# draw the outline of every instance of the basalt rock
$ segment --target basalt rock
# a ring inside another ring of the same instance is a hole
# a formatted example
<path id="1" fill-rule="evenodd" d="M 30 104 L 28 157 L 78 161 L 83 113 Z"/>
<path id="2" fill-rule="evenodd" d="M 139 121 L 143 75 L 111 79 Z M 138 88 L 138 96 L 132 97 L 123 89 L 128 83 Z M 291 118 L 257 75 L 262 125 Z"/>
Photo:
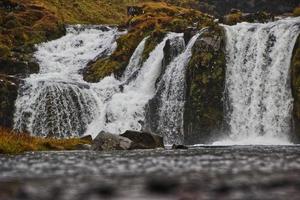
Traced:
<path id="1" fill-rule="evenodd" d="M 120 136 L 109 133 L 103 132 L 104 131 L 100 132 L 94 140 L 93 140 L 91 149 L 97 151 L 103 151 L 122 150 L 128 150 L 132 148 L 132 146 L 133 142 L 130 139 Z"/>
<path id="2" fill-rule="evenodd" d="M 226 68 L 225 53 L 224 32 L 222 28 L 218 27 L 214 27 L 209 29 L 196 43 L 193 49 L 193 55 L 187 67 L 186 75 L 187 79 L 186 98 L 184 113 L 184 122 L 185 144 L 192 144 L 209 142 L 212 136 L 217 136 L 218 131 L 223 128 L 223 94 L 225 83 L 225 72 Z"/>
<path id="3" fill-rule="evenodd" d="M 292 58 L 291 69 L 291 76 L 292 80 L 291 82 L 292 92 L 294 100 L 293 116 L 294 118 L 294 132 L 295 140 L 300 141 L 300 35 L 299 35 L 296 43 L 294 49 Z"/>
<path id="4" fill-rule="evenodd" d="M 152 133 L 133 131 L 129 131 L 129 130 L 122 134 L 121 135 L 121 136 L 129 139 L 132 141 L 133 141 L 131 148 L 132 149 L 149 149 L 162 148 L 164 147 L 163 138 L 160 136 Z"/>

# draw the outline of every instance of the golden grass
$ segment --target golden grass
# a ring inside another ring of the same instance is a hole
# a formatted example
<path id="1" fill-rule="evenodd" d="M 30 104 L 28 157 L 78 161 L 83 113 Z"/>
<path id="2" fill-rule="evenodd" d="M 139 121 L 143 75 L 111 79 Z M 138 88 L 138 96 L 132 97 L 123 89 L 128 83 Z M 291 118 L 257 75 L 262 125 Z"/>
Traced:
<path id="1" fill-rule="evenodd" d="M 78 138 L 66 139 L 44 138 L 40 137 L 33 137 L 23 133 L 17 133 L 10 130 L 4 128 L 0 128 L 0 153 L 3 154 L 19 154 L 28 151 L 38 151 L 61 150 L 76 150 L 79 144 L 80 145 L 85 144 L 89 144 L 90 142 L 89 141 Z"/>

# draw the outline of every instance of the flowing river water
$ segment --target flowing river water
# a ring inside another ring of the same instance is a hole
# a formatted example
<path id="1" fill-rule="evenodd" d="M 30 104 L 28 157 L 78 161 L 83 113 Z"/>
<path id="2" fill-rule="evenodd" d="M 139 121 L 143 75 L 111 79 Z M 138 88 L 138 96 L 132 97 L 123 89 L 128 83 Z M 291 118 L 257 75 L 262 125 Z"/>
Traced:
<path id="1" fill-rule="evenodd" d="M 146 199 L 181 199 L 193 200 L 198 199 L 288 199 L 298 199 L 300 192 L 300 146 L 293 146 L 226 146 L 213 147 L 209 146 L 195 147 L 185 150 L 156 150 L 101 152 L 82 151 L 74 152 L 50 152 L 28 153 L 24 155 L 0 157 L 0 199 L 13 200 L 27 199 L 32 200 L 67 200 L 118 199 L 129 199 L 133 200 Z"/>

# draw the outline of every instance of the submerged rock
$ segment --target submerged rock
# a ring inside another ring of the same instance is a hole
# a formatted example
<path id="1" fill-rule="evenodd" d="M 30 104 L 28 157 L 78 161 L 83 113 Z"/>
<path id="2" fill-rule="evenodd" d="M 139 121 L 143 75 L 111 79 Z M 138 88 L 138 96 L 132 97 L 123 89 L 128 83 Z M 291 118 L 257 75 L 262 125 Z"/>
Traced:
<path id="1" fill-rule="evenodd" d="M 133 131 L 129 131 L 129 130 L 124 133 L 121 136 L 129 139 L 133 142 L 131 146 L 131 149 L 148 149 L 163 148 L 164 146 L 163 139 L 164 138 L 160 136 L 152 133 L 143 132 Z"/>
<path id="2" fill-rule="evenodd" d="M 120 150 L 128 150 L 132 148 L 132 146 L 133 142 L 129 139 L 127 138 L 102 131 L 103 132 L 100 132 L 94 140 L 93 140 L 91 149 L 93 150 L 100 151 Z"/>

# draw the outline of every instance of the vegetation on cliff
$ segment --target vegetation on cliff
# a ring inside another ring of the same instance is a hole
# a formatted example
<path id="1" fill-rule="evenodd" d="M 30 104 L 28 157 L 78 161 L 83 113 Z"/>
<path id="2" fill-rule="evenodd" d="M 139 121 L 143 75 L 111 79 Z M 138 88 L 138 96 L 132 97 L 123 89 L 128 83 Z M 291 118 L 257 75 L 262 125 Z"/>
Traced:
<path id="1" fill-rule="evenodd" d="M 195 10 L 170 5 L 166 3 L 161 2 L 159 3 L 147 3 L 139 5 L 144 12 L 143 14 L 132 17 L 122 26 L 129 27 L 128 33 L 122 36 L 117 40 L 118 46 L 115 52 L 108 58 L 101 58 L 89 66 L 85 73 L 85 78 L 87 81 L 96 82 L 113 73 L 120 75 L 127 65 L 133 52 L 141 40 L 147 36 L 151 36 L 146 45 L 143 58 L 145 60 L 159 41 L 161 41 L 166 32 L 185 32 L 188 27 L 195 27 L 197 30 L 203 27 L 210 26 L 214 24 L 212 17 Z"/>
<path id="2" fill-rule="evenodd" d="M 34 137 L 27 135 L 29 134 L 21 133 L 16 133 L 10 130 L 4 128 L 0 128 L 0 154 L 17 154 L 22 153 L 28 151 L 40 151 L 63 150 L 74 150 L 78 149 L 81 145 L 88 144 L 90 144 L 90 141 L 83 139 L 76 138 L 70 139 L 60 139 L 48 138 Z"/>

